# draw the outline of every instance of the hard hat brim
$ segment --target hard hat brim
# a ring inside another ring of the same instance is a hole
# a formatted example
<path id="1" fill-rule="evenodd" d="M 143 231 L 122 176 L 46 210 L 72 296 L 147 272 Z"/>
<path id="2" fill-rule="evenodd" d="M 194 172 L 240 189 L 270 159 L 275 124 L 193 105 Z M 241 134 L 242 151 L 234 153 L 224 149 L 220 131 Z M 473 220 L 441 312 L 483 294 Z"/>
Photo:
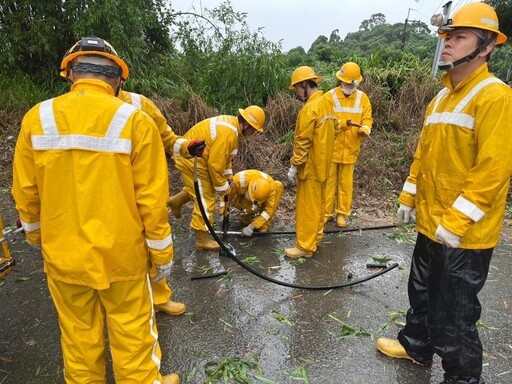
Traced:
<path id="1" fill-rule="evenodd" d="M 87 55 L 96 55 L 105 57 L 115 62 L 121 69 L 121 77 L 123 81 L 127 80 L 129 76 L 129 70 L 128 66 L 125 61 L 117 56 L 101 51 L 78 51 L 67 56 L 62 60 L 61 65 L 60 72 L 60 76 L 67 78 L 68 77 L 67 68 L 68 64 L 76 58 L 80 56 Z"/>
<path id="2" fill-rule="evenodd" d="M 244 119 L 250 125 L 259 132 L 263 132 L 263 128 L 256 124 L 252 122 L 252 120 L 249 116 L 245 111 L 244 109 L 238 109 L 238 110 L 240 114 Z"/>

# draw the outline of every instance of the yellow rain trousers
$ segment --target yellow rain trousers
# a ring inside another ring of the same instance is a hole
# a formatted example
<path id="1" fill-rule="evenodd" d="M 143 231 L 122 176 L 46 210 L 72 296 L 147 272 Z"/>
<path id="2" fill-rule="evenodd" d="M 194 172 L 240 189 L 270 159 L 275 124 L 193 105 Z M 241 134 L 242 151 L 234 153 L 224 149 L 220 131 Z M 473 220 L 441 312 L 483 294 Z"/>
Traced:
<path id="1" fill-rule="evenodd" d="M 108 323 L 108 338 L 113 361 L 113 367 L 116 383 L 121 384 L 152 384 L 161 382 L 163 376 L 159 373 L 161 354 L 148 277 L 147 276 L 134 281 L 112 283 L 109 289 L 97 290 L 86 286 L 69 284 L 48 277 L 48 286 L 58 313 L 64 362 L 64 377 L 67 384 L 106 383 L 106 345 L 105 324 Z"/>
<path id="2" fill-rule="evenodd" d="M 512 169 L 512 142 L 510 134 L 510 123 L 512 119 L 512 90 L 488 71 L 488 64 L 484 64 L 454 88 L 447 74 L 442 79 L 444 87 L 428 106 L 422 131 L 409 174 L 399 198 L 400 202 L 416 209 L 417 230 L 435 242 L 435 232 L 439 224 L 451 232 L 461 237 L 460 249 L 485 249 L 495 247 L 499 239 Z"/>
<path id="3" fill-rule="evenodd" d="M 308 252 L 315 252 L 318 244 L 323 237 L 326 185 L 332 159 L 334 144 L 334 139 L 339 129 L 337 120 L 334 115 L 332 106 L 323 95 L 322 91 L 318 91 L 309 98 L 300 111 L 297 120 L 294 137 L 293 155 L 290 162 L 297 167 L 296 227 L 297 236 L 296 246 Z"/>
<path id="4" fill-rule="evenodd" d="M 213 226 L 213 220 L 216 194 L 222 196 L 229 192 L 229 180 L 233 178 L 232 159 L 237 155 L 239 137 L 243 138 L 237 117 L 228 115 L 221 115 L 201 121 L 188 130 L 183 137 L 187 139 L 197 139 L 206 141 L 206 147 L 202 157 L 198 158 L 197 173 L 198 180 L 202 195 L 202 201 L 210 221 Z M 194 160 L 175 156 L 174 160 L 177 168 L 181 173 L 186 189 L 194 203 L 194 208 L 190 226 L 192 230 L 208 231 L 199 209 L 198 202 L 194 189 Z"/>
<path id="5" fill-rule="evenodd" d="M 353 197 L 353 178 L 355 163 L 349 164 L 334 163 L 333 161 L 330 168 L 330 176 L 327 182 L 326 197 L 326 212 L 325 216 L 329 218 L 333 218 L 333 212 L 350 217 Z M 336 211 L 334 207 L 335 197 L 336 195 Z"/>
<path id="6" fill-rule="evenodd" d="M 141 325 L 150 323 L 152 307 L 147 280 L 150 264 L 166 264 L 173 259 L 173 245 L 166 204 L 168 197 L 168 172 L 162 142 L 155 124 L 148 115 L 114 97 L 113 88 L 99 80 L 88 79 L 75 81 L 70 92 L 35 105 L 24 117 L 15 150 L 12 193 L 24 228 L 32 244 L 40 244 L 53 300 L 59 313 L 59 321 L 65 329 L 63 336 L 63 353 L 70 382 L 89 382 L 85 371 L 75 375 L 73 362 L 99 367 L 103 361 L 96 351 L 105 349 L 104 339 L 96 334 L 107 323 L 114 359 L 128 359 L 121 362 L 115 360 L 116 369 L 124 382 L 152 382 L 159 379 L 157 353 L 156 332 L 149 341 L 151 327 Z M 96 355 L 87 363 L 80 349 Z M 75 329 L 95 331 L 90 336 L 80 335 Z M 126 357 L 136 349 L 138 354 L 136 359 Z"/>
<path id="7" fill-rule="evenodd" d="M 355 165 L 358 159 L 361 147 L 361 142 L 366 139 L 358 133 L 358 127 L 348 125 L 346 121 L 350 120 L 354 123 L 362 125 L 364 130 L 367 134 L 371 133 L 373 121 L 371 104 L 369 98 L 364 92 L 357 90 L 348 96 L 344 94 L 340 87 L 336 87 L 325 94 L 326 99 L 333 105 L 334 111 L 340 125 L 341 131 L 336 137 L 329 179 L 327 184 L 326 197 L 326 217 L 331 218 L 335 210 L 335 195 L 337 195 L 336 204 L 336 213 L 350 217 L 353 197 L 353 176 Z"/>

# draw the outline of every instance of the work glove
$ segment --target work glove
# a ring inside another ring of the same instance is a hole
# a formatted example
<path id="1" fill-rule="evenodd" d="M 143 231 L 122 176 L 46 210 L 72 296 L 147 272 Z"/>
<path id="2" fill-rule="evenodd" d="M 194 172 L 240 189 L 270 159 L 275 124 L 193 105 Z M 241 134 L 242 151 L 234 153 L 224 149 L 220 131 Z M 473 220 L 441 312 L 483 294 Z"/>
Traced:
<path id="1" fill-rule="evenodd" d="M 460 241 L 461 237 L 451 232 L 445 228 L 441 225 L 439 225 L 436 230 L 435 233 L 435 239 L 439 242 L 446 245 L 447 246 L 453 248 L 459 248 L 460 244 Z"/>
<path id="2" fill-rule="evenodd" d="M 193 156 L 201 157 L 203 154 L 206 144 L 204 140 L 193 140 L 188 144 L 187 148 L 190 155 Z"/>
<path id="3" fill-rule="evenodd" d="M 173 262 L 173 261 L 168 262 L 168 263 L 160 265 L 155 264 L 156 272 L 157 270 L 157 274 L 153 279 L 152 277 L 152 282 L 157 282 L 163 279 L 164 279 L 170 275 L 171 269 Z"/>
<path id="4" fill-rule="evenodd" d="M 251 237 L 253 234 L 254 228 L 252 224 L 249 224 L 249 225 L 242 229 L 241 234 L 242 237 Z"/>
<path id="5" fill-rule="evenodd" d="M 368 127 L 363 127 L 365 126 L 358 128 L 358 135 L 361 136 L 366 139 L 371 139 L 371 136 L 370 136 Z"/>
<path id="6" fill-rule="evenodd" d="M 400 204 L 397 215 L 400 222 L 400 223 L 407 224 L 415 222 L 415 209 L 404 204 Z"/>
<path id="7" fill-rule="evenodd" d="M 287 174 L 287 176 L 289 180 L 292 185 L 296 185 L 297 181 L 297 169 L 295 165 L 291 165 Z"/>

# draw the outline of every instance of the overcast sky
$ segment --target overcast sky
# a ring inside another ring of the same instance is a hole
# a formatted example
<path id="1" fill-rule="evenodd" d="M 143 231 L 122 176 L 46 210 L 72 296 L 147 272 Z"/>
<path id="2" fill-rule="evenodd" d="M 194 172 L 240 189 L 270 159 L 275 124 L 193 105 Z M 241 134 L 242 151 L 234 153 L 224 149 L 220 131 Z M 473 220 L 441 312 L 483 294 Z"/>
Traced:
<path id="1" fill-rule="evenodd" d="M 252 31 L 262 26 L 265 38 L 273 42 L 281 41 L 283 52 L 300 45 L 307 51 L 318 36 L 322 35 L 329 37 L 333 30 L 338 29 L 341 38 L 345 38 L 347 33 L 358 31 L 362 21 L 370 18 L 372 14 L 381 13 L 385 15 L 387 23 L 392 24 L 405 21 L 406 17 L 410 20 L 419 20 L 429 25 L 431 16 L 435 13 L 442 13 L 442 7 L 448 0 L 230 0 L 234 10 L 247 13 L 247 21 Z M 202 8 L 212 9 L 221 4 L 223 0 L 170 0 L 173 9 L 177 11 L 201 13 Z M 452 0 L 452 12 L 463 5 L 477 0 Z"/>

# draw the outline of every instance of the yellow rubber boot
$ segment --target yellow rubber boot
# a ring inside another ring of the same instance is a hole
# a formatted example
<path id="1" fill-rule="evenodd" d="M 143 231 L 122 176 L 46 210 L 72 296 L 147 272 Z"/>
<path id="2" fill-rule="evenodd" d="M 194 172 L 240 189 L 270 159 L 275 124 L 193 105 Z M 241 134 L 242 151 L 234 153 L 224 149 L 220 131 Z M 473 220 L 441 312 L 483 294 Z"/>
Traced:
<path id="1" fill-rule="evenodd" d="M 195 233 L 195 246 L 196 250 L 218 250 L 220 249 L 220 245 L 215 241 L 209 238 L 209 235 L 207 231 L 202 231 L 196 230 Z"/>
<path id="2" fill-rule="evenodd" d="M 170 208 L 173 215 L 177 218 L 181 218 L 181 209 L 182 205 L 183 205 L 191 200 L 189 194 L 185 191 L 181 191 L 175 195 L 170 198 L 167 204 Z"/>
<path id="3" fill-rule="evenodd" d="M 170 315 L 177 316 L 182 314 L 186 312 L 186 305 L 182 303 L 169 300 L 165 303 L 161 304 L 155 304 L 154 307 L 157 312 L 164 312 Z"/>
<path id="4" fill-rule="evenodd" d="M 338 227 L 343 228 L 347 227 L 347 224 L 345 219 L 343 215 L 342 214 L 338 214 L 337 216 L 337 220 L 336 222 Z"/>
<path id="5" fill-rule="evenodd" d="M 171 374 L 164 376 L 163 377 L 163 384 L 180 384 L 180 379 L 179 375 L 175 373 L 171 373 Z"/>

